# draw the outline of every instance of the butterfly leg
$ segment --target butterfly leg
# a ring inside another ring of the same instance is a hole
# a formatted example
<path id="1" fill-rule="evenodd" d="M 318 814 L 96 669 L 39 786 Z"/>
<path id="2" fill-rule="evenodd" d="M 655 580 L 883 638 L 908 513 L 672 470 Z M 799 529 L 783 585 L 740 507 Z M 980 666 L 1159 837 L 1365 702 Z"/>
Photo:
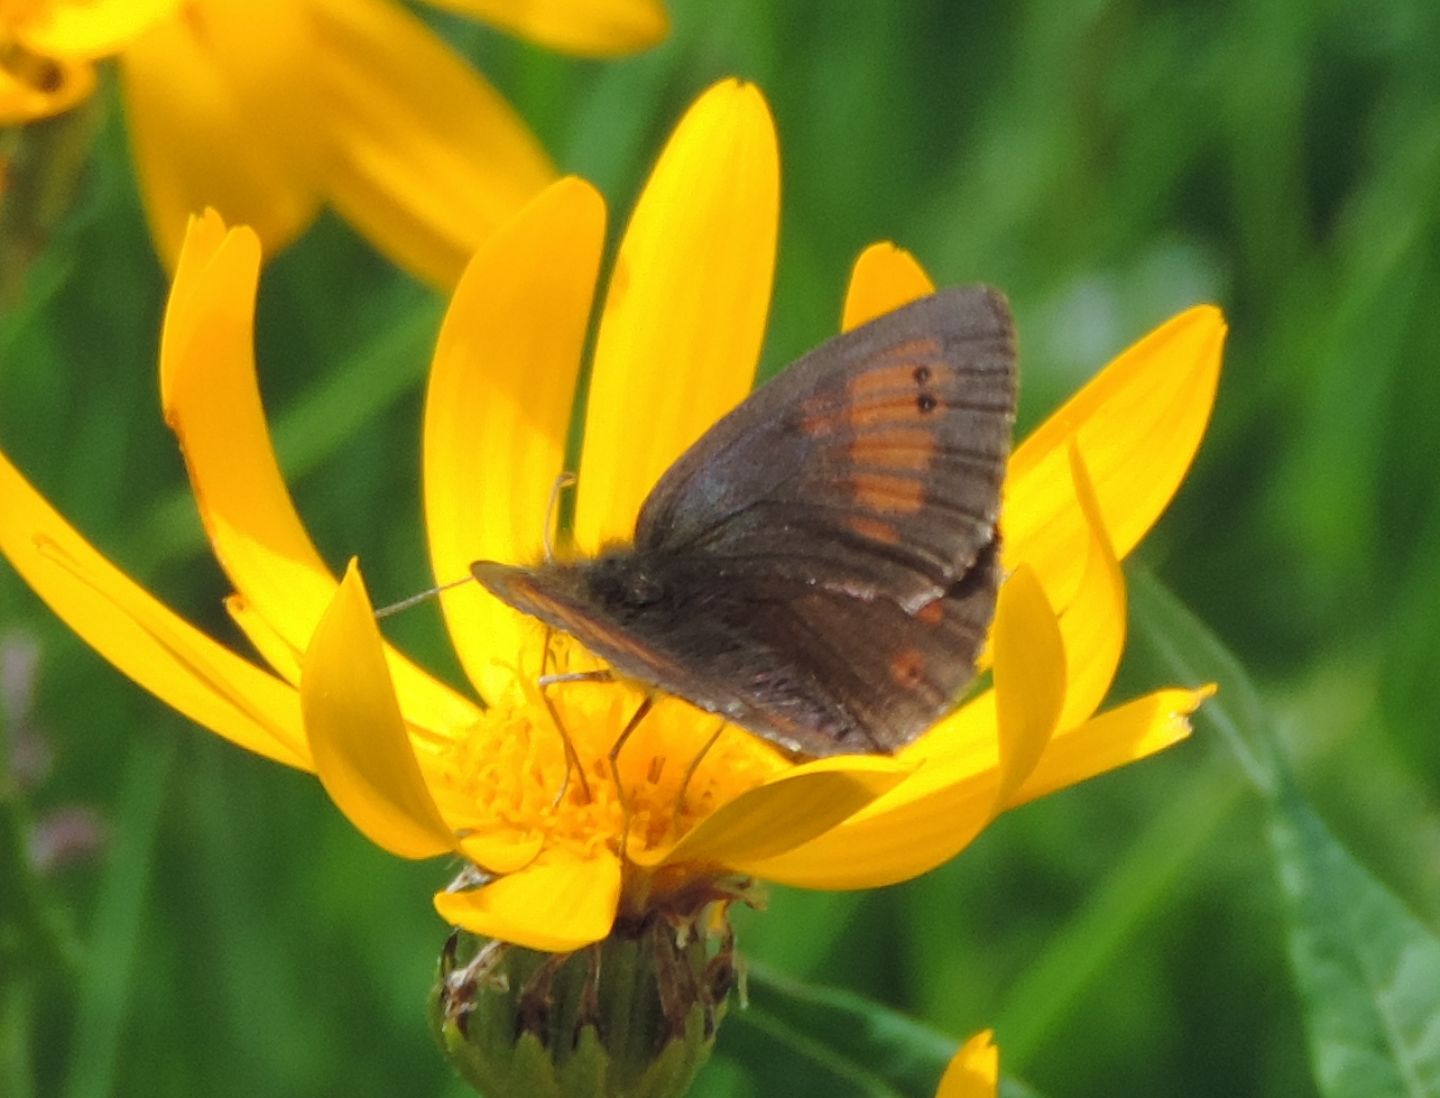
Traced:
<path id="1" fill-rule="evenodd" d="M 546 692 L 548 686 L 563 682 L 586 681 L 597 676 L 604 676 L 603 682 L 609 678 L 608 672 L 584 672 L 572 674 L 548 675 L 544 673 L 550 656 L 550 641 L 554 631 L 547 625 L 544 632 L 542 651 L 541 674 L 537 680 L 537 687 L 542 701 L 562 741 L 566 763 L 565 776 L 551 806 L 559 806 L 568 792 L 572 769 L 578 775 L 586 803 L 593 800 L 593 795 L 577 752 L 554 703 Z"/>
<path id="2" fill-rule="evenodd" d="M 541 699 L 562 741 L 566 763 L 565 775 L 552 803 L 552 807 L 558 806 L 564 799 L 568 791 L 572 771 L 578 775 L 584 797 L 587 802 L 594 799 L 577 752 L 554 704 L 545 690 L 545 686 L 541 685 L 539 691 Z"/>
<path id="3" fill-rule="evenodd" d="M 630 805 L 626 796 L 618 766 L 618 757 L 628 739 L 654 705 L 655 698 L 654 694 L 647 694 L 643 699 L 624 727 L 608 753 L 608 763 L 615 786 L 617 799 L 621 806 L 623 824 L 620 851 L 621 860 L 625 856 L 631 813 Z"/>
<path id="4" fill-rule="evenodd" d="M 546 687 L 559 684 L 585 682 L 613 682 L 614 678 L 612 673 L 606 670 L 587 671 L 541 675 L 537 680 L 537 686 Z"/>
<path id="5" fill-rule="evenodd" d="M 672 815 L 677 817 L 684 811 L 688 787 L 699 765 L 714 745 L 729 723 L 722 719 L 717 727 L 696 756 L 689 762 L 683 775 L 676 801 L 676 806 Z"/>

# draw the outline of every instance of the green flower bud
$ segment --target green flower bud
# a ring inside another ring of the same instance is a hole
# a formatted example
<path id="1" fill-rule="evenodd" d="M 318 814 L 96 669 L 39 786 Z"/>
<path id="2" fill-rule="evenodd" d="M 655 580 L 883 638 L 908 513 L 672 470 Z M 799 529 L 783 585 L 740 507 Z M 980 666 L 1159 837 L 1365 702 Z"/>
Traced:
<path id="1" fill-rule="evenodd" d="M 462 1077 L 481 1093 L 496 1098 L 519 1094 L 536 1098 L 667 1098 L 685 1094 L 710 1053 L 735 975 L 733 937 L 727 921 L 718 933 L 707 934 L 699 918 L 672 920 L 653 916 L 633 925 L 618 923 L 607 940 L 566 955 L 541 953 L 455 931 L 444 946 L 430 1005 L 431 1022 L 443 1052 Z"/>

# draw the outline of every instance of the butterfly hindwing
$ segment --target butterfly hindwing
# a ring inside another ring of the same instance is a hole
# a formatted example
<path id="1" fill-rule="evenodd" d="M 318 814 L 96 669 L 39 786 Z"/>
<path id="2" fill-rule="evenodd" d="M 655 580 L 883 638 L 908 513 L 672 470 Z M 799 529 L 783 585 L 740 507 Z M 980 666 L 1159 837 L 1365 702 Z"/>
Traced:
<path id="1" fill-rule="evenodd" d="M 766 639 L 759 647 L 804 653 L 799 662 L 830 703 L 836 722 L 818 738 L 806 727 L 773 727 L 769 737 L 812 756 L 858 751 L 889 752 L 908 743 L 954 706 L 971 677 L 993 613 L 998 574 L 997 544 L 991 542 L 962 580 L 955 581 L 944 595 L 912 614 L 886 598 L 867 600 L 813 587 L 755 617 L 755 631 Z M 776 710 L 763 672 L 751 682 L 765 715 Z"/>

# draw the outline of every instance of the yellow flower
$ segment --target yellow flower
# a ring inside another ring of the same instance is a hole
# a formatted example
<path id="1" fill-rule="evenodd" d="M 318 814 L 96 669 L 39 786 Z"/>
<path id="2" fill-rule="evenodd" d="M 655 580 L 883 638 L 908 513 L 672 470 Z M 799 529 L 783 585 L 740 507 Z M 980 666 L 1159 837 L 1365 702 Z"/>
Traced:
<path id="1" fill-rule="evenodd" d="M 93 60 L 118 53 L 150 25 L 174 11 L 180 0 L 0 0 L 0 126 L 26 122 L 65 111 L 92 92 L 95 82 Z"/>
<path id="2" fill-rule="evenodd" d="M 993 1040 L 993 1031 L 985 1030 L 972 1037 L 958 1049 L 942 1077 L 935 1098 L 994 1098 L 998 1093 L 999 1051 Z"/>
<path id="3" fill-rule="evenodd" d="M 483 706 L 424 673 L 383 641 L 356 566 L 338 581 L 319 556 L 294 510 L 269 445 L 250 345 L 260 248 L 256 235 L 210 215 L 192 222 L 175 276 L 161 348 L 165 416 L 179 437 L 208 536 L 236 591 L 227 607 L 272 670 L 267 671 L 196 632 L 109 565 L 6 464 L 0 462 L 0 548 L 42 597 L 82 636 L 132 678 L 199 723 L 257 753 L 315 772 L 338 807 L 371 840 L 403 858 L 457 854 L 478 868 L 435 897 L 440 914 L 457 927 L 539 950 L 570 951 L 658 910 L 691 915 L 753 876 L 816 889 L 865 888 L 913 877 L 954 856 L 1003 810 L 1157 751 L 1183 737 L 1204 690 L 1165 688 L 1097 715 L 1124 645 L 1124 588 L 1118 561 L 1154 523 L 1182 479 L 1205 429 L 1218 375 L 1224 321 L 1210 306 L 1183 312 L 1123 354 L 1014 451 L 1003 508 L 1006 571 L 991 641 L 993 683 L 895 757 L 847 756 L 797 764 L 742 730 L 726 729 L 705 753 L 718 721 L 677 699 L 662 699 L 619 756 L 621 800 L 605 757 L 642 696 L 630 685 L 576 682 L 538 691 L 544 631 L 471 583 L 441 595 L 446 625 Z M 778 157 L 771 115 L 757 89 L 728 80 L 707 92 L 681 121 L 646 186 L 622 240 L 598 324 L 572 530 L 582 552 L 628 535 L 644 493 L 677 455 L 751 388 L 768 308 L 778 221 Z M 570 177 L 554 183 L 480 248 L 458 284 L 434 354 L 424 420 L 423 495 L 432 566 L 438 581 L 464 577 L 472 560 L 529 561 L 541 556 L 549 492 L 561 472 L 605 231 L 605 204 L 589 184 Z M 882 243 L 857 261 L 843 315 L 848 326 L 927 291 L 930 281 L 906 253 Z M 547 670 L 594 666 L 583 651 L 557 640 Z M 579 763 L 572 768 L 554 718 L 567 730 Z"/>
<path id="4" fill-rule="evenodd" d="M 94 83 L 91 59 L 118 53 L 129 130 L 147 216 L 161 256 L 173 267 L 189 215 L 208 206 L 257 230 L 267 253 L 282 247 L 307 227 L 324 204 L 332 207 L 392 260 L 434 284 L 450 286 L 479 242 L 555 176 L 542 146 L 506 101 L 422 22 L 393 0 L 0 0 L 0 125 L 63 111 L 88 93 Z M 668 30 L 663 0 L 432 0 L 438 6 L 478 17 L 549 47 L 590 55 L 618 54 L 653 44 Z"/>

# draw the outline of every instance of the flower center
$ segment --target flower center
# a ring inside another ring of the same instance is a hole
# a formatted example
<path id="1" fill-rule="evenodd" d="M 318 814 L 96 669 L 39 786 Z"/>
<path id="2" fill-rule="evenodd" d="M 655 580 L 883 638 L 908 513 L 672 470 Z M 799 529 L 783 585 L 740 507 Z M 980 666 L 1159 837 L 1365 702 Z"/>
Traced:
<path id="1" fill-rule="evenodd" d="M 725 803 L 791 764 L 777 751 L 750 734 L 676 698 L 658 693 L 642 714 L 648 695 L 642 686 L 615 680 L 558 682 L 543 688 L 519 678 L 476 724 L 458 736 L 437 761 L 443 779 L 436 783 L 448 818 L 474 833 L 517 841 L 542 836 L 547 847 L 567 846 L 583 857 L 603 847 L 632 854 L 674 842 Z M 594 669 L 596 663 L 561 639 L 555 643 L 557 662 L 565 671 Z M 617 752 L 616 745 L 628 726 L 631 730 Z"/>

